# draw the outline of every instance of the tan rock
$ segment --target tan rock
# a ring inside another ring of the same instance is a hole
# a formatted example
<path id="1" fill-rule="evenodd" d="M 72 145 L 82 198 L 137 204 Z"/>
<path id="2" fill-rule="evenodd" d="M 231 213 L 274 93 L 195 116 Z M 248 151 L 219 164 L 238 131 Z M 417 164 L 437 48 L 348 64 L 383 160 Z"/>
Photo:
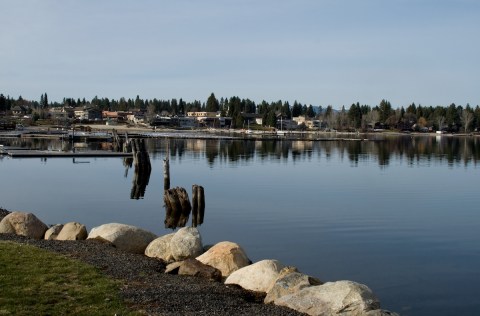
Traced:
<path id="1" fill-rule="evenodd" d="M 63 224 L 57 224 L 52 226 L 45 232 L 44 240 L 56 240 L 57 237 L 63 227 Z"/>
<path id="2" fill-rule="evenodd" d="M 298 272 L 291 272 L 297 269 L 291 270 L 282 269 L 279 277 L 272 288 L 267 294 L 264 300 L 265 303 L 275 303 L 276 300 L 286 295 L 289 295 L 297 292 L 306 287 L 318 285 L 323 284 L 320 280 Z"/>
<path id="3" fill-rule="evenodd" d="M 87 230 L 85 226 L 85 225 L 75 222 L 70 222 L 65 224 L 58 235 L 56 239 L 59 240 L 85 240 L 88 236 Z"/>
<path id="4" fill-rule="evenodd" d="M 350 281 L 340 281 L 336 282 L 328 282 L 322 285 L 306 287 L 290 295 L 283 296 L 275 301 L 276 305 L 284 306 L 309 315 L 336 315 L 338 314 L 352 316 L 364 316 L 367 312 L 380 308 L 380 304 L 378 300 L 367 286 Z"/>
<path id="5" fill-rule="evenodd" d="M 240 269 L 234 272 L 226 279 L 225 284 L 236 284 L 248 290 L 267 293 L 270 291 L 278 277 L 280 272 L 285 266 L 276 260 L 263 260 Z"/>
<path id="6" fill-rule="evenodd" d="M 16 211 L 11 213 L 4 217 L 0 223 L 0 233 L 7 233 L 20 235 L 29 237 L 37 239 L 43 239 L 48 227 L 33 214 L 32 213 L 20 212 Z"/>
<path id="7" fill-rule="evenodd" d="M 216 268 L 220 270 L 223 277 L 227 277 L 233 272 L 250 264 L 251 263 L 241 246 L 235 243 L 227 241 L 223 241 L 215 245 L 203 254 L 196 258 L 199 261 L 203 263 Z"/>
<path id="8" fill-rule="evenodd" d="M 174 257 L 173 257 L 170 245 L 171 240 L 175 233 L 171 233 L 157 238 L 152 241 L 147 247 L 145 251 L 145 255 L 149 257 L 158 258 L 163 260 L 166 262 L 170 262 L 174 261 Z"/>
<path id="9" fill-rule="evenodd" d="M 204 278 L 210 280 L 217 281 L 221 281 L 221 272 L 217 269 L 208 265 L 202 263 L 195 259 L 189 258 L 183 261 L 175 262 L 167 266 L 165 273 L 184 275 L 187 275 Z"/>
<path id="10" fill-rule="evenodd" d="M 202 240 L 199 232 L 197 228 L 191 227 L 185 227 L 180 229 L 175 233 L 170 242 L 170 246 L 172 255 L 176 261 L 180 261 L 184 260 L 188 258 L 194 258 L 200 255 L 203 251 Z"/>
<path id="11" fill-rule="evenodd" d="M 143 254 L 149 243 L 157 237 L 156 235 L 150 232 L 134 226 L 116 223 L 108 223 L 92 229 L 87 239 L 103 239 L 109 241 L 119 249 L 129 252 Z"/>

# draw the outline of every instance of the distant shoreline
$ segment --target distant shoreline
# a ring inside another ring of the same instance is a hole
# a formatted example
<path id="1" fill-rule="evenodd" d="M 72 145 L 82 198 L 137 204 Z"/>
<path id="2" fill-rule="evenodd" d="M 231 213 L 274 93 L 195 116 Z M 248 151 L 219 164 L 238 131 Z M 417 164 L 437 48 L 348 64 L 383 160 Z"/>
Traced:
<path id="1" fill-rule="evenodd" d="M 334 131 L 291 131 L 285 132 L 285 135 L 277 135 L 275 131 L 257 130 L 247 132 L 245 129 L 224 129 L 202 128 L 184 129 L 162 128 L 155 128 L 143 126 L 117 125 L 83 124 L 79 124 L 75 126 L 75 131 L 86 130 L 90 132 L 104 132 L 115 131 L 122 135 L 126 132 L 139 137 L 151 138 L 160 137 L 165 137 L 163 133 L 182 134 L 182 138 L 202 138 L 202 135 L 222 135 L 226 138 L 241 139 L 264 140 L 280 140 L 284 139 L 297 140 L 315 140 L 336 139 L 340 140 L 345 139 L 355 139 L 370 140 L 377 136 L 411 136 L 419 137 L 423 136 L 434 137 L 479 137 L 480 133 L 446 133 L 438 134 L 434 132 L 425 133 L 419 132 L 406 132 L 385 130 L 379 131 L 356 132 Z M 0 137 L 39 137 L 45 138 L 60 137 L 73 129 L 60 129 L 54 126 L 46 125 L 42 126 L 31 126 L 19 131 L 0 131 Z M 186 135 L 196 134 L 196 137 Z"/>

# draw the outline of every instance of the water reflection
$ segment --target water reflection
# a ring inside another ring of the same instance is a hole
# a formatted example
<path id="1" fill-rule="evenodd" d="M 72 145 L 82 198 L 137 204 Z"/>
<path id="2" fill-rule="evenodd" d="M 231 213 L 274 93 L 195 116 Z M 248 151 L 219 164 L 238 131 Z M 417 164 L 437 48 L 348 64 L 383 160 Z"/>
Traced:
<path id="1" fill-rule="evenodd" d="M 348 159 L 356 167 L 361 161 L 376 160 L 380 168 L 388 167 L 394 157 L 405 160 L 410 166 L 420 163 L 428 165 L 436 161 L 447 162 L 449 166 L 458 165 L 467 165 L 471 163 L 476 164 L 480 157 L 480 142 L 478 137 L 462 137 L 444 136 L 440 137 L 424 136 L 420 137 L 400 136 L 371 139 L 366 139 L 305 141 L 291 140 L 267 141 L 237 140 L 190 140 L 186 139 L 176 140 L 167 140 L 160 142 L 153 140 L 149 141 L 149 151 L 156 155 L 164 155 L 165 142 L 169 143 L 171 149 L 170 156 L 180 158 L 188 151 L 193 157 L 204 155 L 208 163 L 212 166 L 216 163 L 233 163 L 251 160 L 255 158 L 266 161 L 272 158 L 279 160 L 290 159 L 294 161 L 310 160 L 313 156 L 329 158 L 335 157 L 341 160 Z"/>
<path id="2" fill-rule="evenodd" d="M 140 199 L 144 198 L 147 186 L 150 178 L 151 168 L 142 168 L 134 167 L 134 174 L 132 182 L 132 187 L 130 195 L 130 199 Z M 127 177 L 128 175 L 128 170 L 132 168 L 134 160 L 133 158 L 124 158 L 123 163 L 125 167 L 125 172 L 124 176 Z"/>
<path id="3" fill-rule="evenodd" d="M 146 150 L 145 141 L 144 139 L 133 139 L 129 142 L 129 146 L 131 146 L 133 156 L 132 161 L 124 161 L 124 165 L 134 165 L 134 176 L 132 181 L 133 185 L 131 192 L 130 199 L 139 199 L 144 197 L 145 191 L 149 181 L 151 172 L 151 165 L 148 151 Z"/>
<path id="4" fill-rule="evenodd" d="M 342 160 L 347 159 L 356 167 L 362 160 L 375 160 L 382 169 L 389 166 L 393 156 L 406 160 L 408 164 L 413 165 L 420 163 L 427 165 L 435 161 L 448 162 L 449 166 L 475 164 L 480 158 L 480 142 L 478 137 L 432 136 L 376 136 L 369 139 L 280 140 L 257 141 L 253 140 L 197 139 L 152 138 L 146 140 L 145 145 L 152 159 L 164 159 L 167 154 L 167 147 L 169 157 L 180 159 L 187 153 L 195 158 L 205 157 L 210 167 L 217 163 L 230 163 L 247 162 L 253 159 L 267 160 L 273 158 L 280 160 L 292 159 L 293 161 L 310 160 L 314 155 L 330 159 L 335 156 Z M 6 146 L 47 150 L 69 150 L 73 144 L 56 139 L 41 139 L 37 138 L 27 139 L 19 138 L 17 139 L 0 139 L 0 143 Z M 100 150 L 111 149 L 112 144 L 107 142 L 89 142 L 81 145 L 90 150 Z M 139 183 L 148 182 L 143 175 L 137 175 Z M 73 146 L 80 146 L 76 142 Z"/>

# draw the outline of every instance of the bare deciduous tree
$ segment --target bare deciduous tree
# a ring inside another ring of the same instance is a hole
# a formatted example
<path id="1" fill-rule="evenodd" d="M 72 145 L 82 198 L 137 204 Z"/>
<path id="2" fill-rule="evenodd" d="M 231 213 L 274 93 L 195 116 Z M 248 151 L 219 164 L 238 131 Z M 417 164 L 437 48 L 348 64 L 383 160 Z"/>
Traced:
<path id="1" fill-rule="evenodd" d="M 379 112 L 376 110 L 372 110 L 362 117 L 365 121 L 366 122 L 374 128 L 376 123 L 379 121 Z"/>
<path id="2" fill-rule="evenodd" d="M 465 109 L 464 109 L 461 114 L 461 120 L 463 124 L 465 133 L 467 133 L 468 129 L 468 128 L 470 124 L 473 120 L 473 113 Z"/>
<path id="3" fill-rule="evenodd" d="M 445 122 L 445 117 L 443 116 L 438 116 L 437 118 L 438 130 L 441 131 Z"/>

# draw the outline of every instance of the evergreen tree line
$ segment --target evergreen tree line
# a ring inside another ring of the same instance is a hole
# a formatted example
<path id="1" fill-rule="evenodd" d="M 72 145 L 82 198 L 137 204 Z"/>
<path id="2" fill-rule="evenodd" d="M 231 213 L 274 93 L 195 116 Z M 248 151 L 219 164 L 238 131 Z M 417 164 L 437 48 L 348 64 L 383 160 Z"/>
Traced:
<path id="1" fill-rule="evenodd" d="M 156 115 L 184 115 L 188 112 L 202 111 L 211 112 L 221 112 L 221 115 L 231 117 L 233 126 L 238 128 L 243 126 L 246 114 L 255 114 L 263 117 L 263 126 L 275 126 L 279 118 L 289 119 L 293 117 L 304 116 L 321 120 L 326 127 L 339 130 L 365 130 L 371 128 L 398 129 L 419 129 L 432 128 L 436 130 L 447 129 L 453 131 L 462 130 L 466 132 L 480 127 L 480 109 L 478 105 L 474 108 L 468 104 L 464 107 L 452 103 L 448 106 L 423 106 L 413 103 L 405 107 L 393 108 L 390 102 L 384 99 L 378 105 L 372 106 L 353 103 L 348 110 L 343 106 L 341 110 L 336 110 L 330 105 L 324 108 L 320 106 L 314 108 L 311 104 L 307 105 L 296 101 L 291 105 L 286 101 L 261 102 L 257 104 L 249 99 L 242 99 L 237 96 L 227 98 L 222 96 L 219 100 L 212 92 L 205 102 L 198 100 L 187 102 L 182 99 L 161 100 L 157 99 L 142 99 L 138 95 L 133 99 L 120 98 L 119 100 L 95 97 L 89 101 L 85 99 L 64 98 L 62 103 L 54 102 L 49 102 L 47 93 L 41 94 L 40 101 L 26 100 L 20 96 L 16 99 L 0 94 L 0 113 L 9 111 L 17 105 L 29 107 L 33 112 L 47 109 L 53 107 L 69 106 L 74 107 L 91 106 L 100 110 L 117 111 L 130 111 L 135 109 L 146 112 L 150 118 Z"/>

